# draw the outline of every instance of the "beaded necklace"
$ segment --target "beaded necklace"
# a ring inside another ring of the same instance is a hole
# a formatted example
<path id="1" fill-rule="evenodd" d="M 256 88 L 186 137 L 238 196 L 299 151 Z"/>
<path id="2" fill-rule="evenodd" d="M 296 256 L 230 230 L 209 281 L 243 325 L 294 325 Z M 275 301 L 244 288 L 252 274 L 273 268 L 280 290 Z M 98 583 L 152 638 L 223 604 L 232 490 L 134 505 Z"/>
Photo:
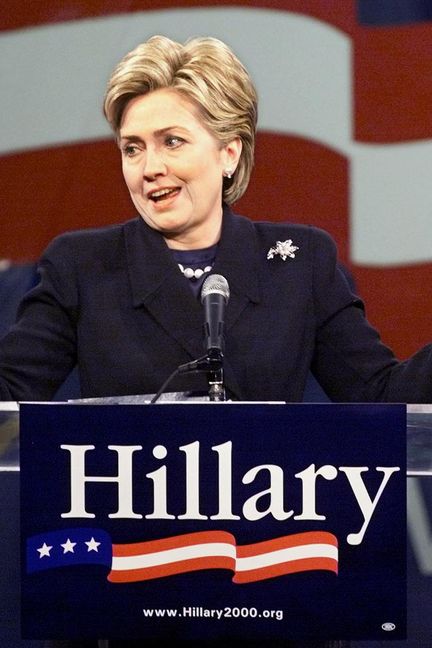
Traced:
<path id="1" fill-rule="evenodd" d="M 179 269 L 186 278 L 190 280 L 191 287 L 196 294 L 199 294 L 201 286 L 205 278 L 211 270 L 214 263 L 218 246 L 216 244 L 208 248 L 193 250 L 172 250 L 174 258 L 178 265 Z"/>

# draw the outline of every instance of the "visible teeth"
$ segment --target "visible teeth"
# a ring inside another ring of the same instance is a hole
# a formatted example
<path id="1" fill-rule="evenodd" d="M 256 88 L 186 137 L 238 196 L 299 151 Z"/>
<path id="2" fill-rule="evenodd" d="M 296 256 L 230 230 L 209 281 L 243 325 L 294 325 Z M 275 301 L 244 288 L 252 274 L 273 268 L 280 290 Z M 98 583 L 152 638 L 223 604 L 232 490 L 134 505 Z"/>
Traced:
<path id="1" fill-rule="evenodd" d="M 161 189 L 161 190 L 153 192 L 151 195 L 151 197 L 152 199 L 159 198 L 173 192 L 176 189 Z"/>

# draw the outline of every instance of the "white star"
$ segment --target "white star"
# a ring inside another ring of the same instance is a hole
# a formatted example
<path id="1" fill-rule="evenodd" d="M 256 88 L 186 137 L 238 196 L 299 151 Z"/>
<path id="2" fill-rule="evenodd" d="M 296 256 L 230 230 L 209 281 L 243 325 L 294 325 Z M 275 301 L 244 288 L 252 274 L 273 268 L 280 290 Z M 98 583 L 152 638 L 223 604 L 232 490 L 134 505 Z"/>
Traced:
<path id="1" fill-rule="evenodd" d="M 93 551 L 94 551 L 98 552 L 98 548 L 101 543 L 96 541 L 93 536 L 90 541 L 85 542 L 85 543 L 88 547 L 88 552 Z"/>
<path id="2" fill-rule="evenodd" d="M 52 546 L 48 546 L 44 541 L 44 544 L 39 548 L 37 550 L 40 554 L 39 558 L 46 556 L 50 557 L 50 552 L 53 547 Z"/>
<path id="3" fill-rule="evenodd" d="M 74 548 L 76 545 L 76 543 L 71 541 L 69 538 L 68 538 L 66 542 L 60 545 L 63 547 L 64 551 L 63 553 L 65 554 L 69 552 L 72 553 L 74 553 Z"/>

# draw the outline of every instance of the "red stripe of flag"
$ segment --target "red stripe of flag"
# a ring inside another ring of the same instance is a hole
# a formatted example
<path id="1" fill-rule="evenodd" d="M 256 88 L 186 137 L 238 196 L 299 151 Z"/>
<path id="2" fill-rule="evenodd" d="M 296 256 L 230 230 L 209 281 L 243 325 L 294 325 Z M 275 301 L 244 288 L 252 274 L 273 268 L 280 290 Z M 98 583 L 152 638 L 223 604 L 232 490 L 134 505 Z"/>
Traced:
<path id="1" fill-rule="evenodd" d="M 304 546 L 310 544 L 330 544 L 336 547 L 338 546 L 337 538 L 333 534 L 326 532 L 302 532 L 304 533 L 293 534 L 253 544 L 243 545 L 237 547 L 237 556 L 241 558 L 258 555 L 292 547 Z"/>
<path id="2" fill-rule="evenodd" d="M 111 582 L 120 583 L 141 581 L 161 578 L 188 572 L 199 571 L 210 569 L 227 569 L 233 571 L 235 570 L 235 559 L 229 557 L 219 556 L 196 558 L 148 567 L 128 570 L 112 570 L 107 578 Z"/>
<path id="3" fill-rule="evenodd" d="M 340 0 L 221 0 L 217 2 L 205 0 L 112 0 L 108 3 L 104 0 L 66 0 L 34 1 L 26 3 L 19 3 L 14 0 L 2 0 L 0 7 L 0 30 L 10 30 L 24 27 L 98 17 L 124 13 L 131 13 L 140 11 L 183 8 L 216 7 L 226 6 L 271 9 L 296 12 L 325 21 L 347 32 L 351 31 L 354 25 L 356 9 L 354 0 L 345 0 L 341 4 Z"/>
<path id="4" fill-rule="evenodd" d="M 338 562 L 334 559 L 322 557 L 323 558 L 306 558 L 273 565 L 253 570 L 249 570 L 244 572 L 236 572 L 233 578 L 233 582 L 237 584 L 242 584 L 264 580 L 290 574 L 308 571 L 315 571 L 319 570 L 332 571 L 337 574 L 338 572 Z"/>
<path id="5" fill-rule="evenodd" d="M 235 546 L 235 539 L 232 534 L 222 531 L 209 531 L 192 533 L 139 543 L 121 545 L 113 544 L 113 567 L 108 577 L 108 581 L 120 583 L 154 579 L 188 572 L 211 569 L 228 569 L 234 572 L 233 583 L 248 583 L 303 571 L 324 570 L 338 572 L 338 557 L 320 556 L 312 556 L 279 562 L 280 554 L 273 557 L 274 563 L 250 569 L 237 569 L 237 560 L 270 554 L 292 548 L 300 548 L 319 545 L 338 547 L 337 537 L 327 532 L 305 532 L 276 538 L 261 542 L 236 547 L 236 557 L 215 555 L 202 556 L 164 562 L 146 567 L 140 567 L 121 569 L 121 558 L 145 556 L 169 550 L 181 549 L 188 547 L 198 547 L 206 544 L 215 543 Z"/>
<path id="6" fill-rule="evenodd" d="M 113 545 L 113 556 L 128 556 L 148 554 L 173 549 L 200 544 L 221 542 L 235 546 L 236 542 L 235 537 L 230 533 L 223 531 L 205 531 L 173 536 L 166 538 L 137 543 L 120 545 L 118 544 Z"/>

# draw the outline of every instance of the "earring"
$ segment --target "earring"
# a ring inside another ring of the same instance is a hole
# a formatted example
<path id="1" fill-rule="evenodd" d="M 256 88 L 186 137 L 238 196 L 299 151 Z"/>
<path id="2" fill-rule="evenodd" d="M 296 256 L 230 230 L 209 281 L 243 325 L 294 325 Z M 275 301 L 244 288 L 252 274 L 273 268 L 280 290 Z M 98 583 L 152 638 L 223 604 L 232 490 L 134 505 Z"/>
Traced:
<path id="1" fill-rule="evenodd" d="M 234 172 L 233 170 L 229 169 L 224 172 L 224 176 L 229 179 L 231 179 Z"/>

